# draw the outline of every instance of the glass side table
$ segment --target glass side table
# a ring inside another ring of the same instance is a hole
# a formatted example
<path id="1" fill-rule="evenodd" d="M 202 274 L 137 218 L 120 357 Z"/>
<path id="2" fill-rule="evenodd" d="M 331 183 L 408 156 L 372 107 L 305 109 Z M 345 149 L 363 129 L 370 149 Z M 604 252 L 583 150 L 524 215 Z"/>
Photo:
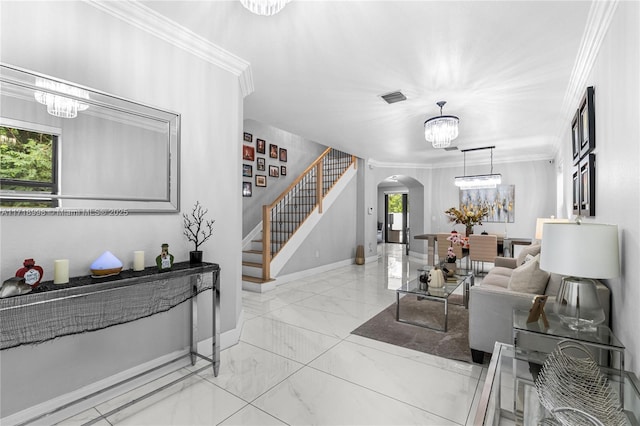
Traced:
<path id="1" fill-rule="evenodd" d="M 473 425 L 537 425 L 547 419 L 553 419 L 552 415 L 540 404 L 534 384 L 536 371 L 532 369 L 528 359 L 517 355 L 514 346 L 496 341 L 488 371 L 473 421 Z M 615 383 L 616 388 L 619 381 L 624 390 L 624 412 L 628 420 L 628 424 L 633 426 L 640 425 L 640 381 L 632 372 L 623 372 L 622 376 L 616 374 L 607 378 Z M 518 380 L 522 384 L 523 390 L 519 396 L 522 400 L 523 411 L 516 411 L 514 385 Z"/>
<path id="2" fill-rule="evenodd" d="M 560 341 L 565 340 L 578 343 L 585 347 L 591 354 L 593 358 L 600 366 L 602 371 L 609 376 L 618 376 L 619 390 L 621 401 L 624 405 L 624 381 L 620 379 L 624 374 L 624 355 L 625 347 L 613 333 L 608 326 L 600 325 L 593 331 L 573 331 L 563 324 L 558 316 L 551 312 L 547 313 L 549 328 L 544 325 L 541 319 L 536 322 L 527 323 L 529 311 L 513 309 L 513 344 L 516 358 L 527 360 L 531 366 L 535 364 L 541 366 L 546 358 L 555 348 Z M 524 408 L 519 405 L 520 399 L 516 398 L 516 412 Z M 522 386 L 516 386 L 515 392 L 522 392 Z"/>

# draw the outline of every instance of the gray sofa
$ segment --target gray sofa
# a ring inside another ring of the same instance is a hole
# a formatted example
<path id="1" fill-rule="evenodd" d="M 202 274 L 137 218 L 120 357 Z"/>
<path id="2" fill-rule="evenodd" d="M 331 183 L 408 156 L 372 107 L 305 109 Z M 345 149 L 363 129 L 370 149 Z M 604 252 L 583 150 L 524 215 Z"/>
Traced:
<path id="1" fill-rule="evenodd" d="M 527 310 L 531 308 L 533 299 L 536 294 L 544 294 L 549 296 L 545 308 L 546 312 L 552 312 L 555 298 L 561 282 L 562 276 L 550 273 L 542 291 L 530 292 L 514 291 L 508 287 L 516 268 L 524 269 L 527 254 L 534 256 L 540 251 L 540 246 L 532 245 L 523 249 L 517 259 L 497 257 L 495 261 L 495 267 L 491 269 L 479 284 L 470 288 L 469 303 L 469 342 L 474 362 L 482 363 L 485 353 L 491 353 L 496 341 L 507 343 L 512 343 L 512 315 L 513 309 Z M 603 283 L 597 282 L 599 300 L 605 312 L 605 323 L 609 325 L 610 301 L 610 291 Z"/>

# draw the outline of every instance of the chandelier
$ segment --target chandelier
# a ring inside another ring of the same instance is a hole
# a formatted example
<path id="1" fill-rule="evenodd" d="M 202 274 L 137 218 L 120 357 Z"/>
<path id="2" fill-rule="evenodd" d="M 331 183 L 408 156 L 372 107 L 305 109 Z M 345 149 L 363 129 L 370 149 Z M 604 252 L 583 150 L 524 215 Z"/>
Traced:
<path id="1" fill-rule="evenodd" d="M 446 103 L 446 101 L 440 101 L 436 103 L 440 108 L 440 116 L 430 118 L 424 123 L 425 139 L 429 142 L 431 142 L 434 148 L 445 148 L 450 146 L 452 140 L 458 137 L 458 125 L 459 121 L 458 117 L 450 115 L 442 115 L 442 108 Z"/>
<path id="2" fill-rule="evenodd" d="M 87 91 L 83 89 L 47 79 L 37 77 L 36 80 L 36 86 L 42 88 L 47 91 L 36 91 L 34 95 L 38 102 L 47 106 L 47 112 L 54 116 L 64 118 L 76 118 L 78 111 L 86 110 L 90 105 L 71 98 L 52 93 L 50 92 L 56 92 L 66 94 L 78 98 L 89 99 L 89 95 Z"/>
<path id="3" fill-rule="evenodd" d="M 464 176 L 455 177 L 455 185 L 464 190 L 465 189 L 494 188 L 501 183 L 501 174 L 493 174 L 493 150 L 496 146 L 490 146 L 486 147 L 461 150 L 464 156 L 463 171 Z M 491 149 L 491 169 L 489 174 L 475 175 L 466 176 L 466 152 L 471 151 L 484 150 L 487 149 Z"/>
<path id="4" fill-rule="evenodd" d="M 275 14 L 282 10 L 285 6 L 290 0 L 240 0 L 242 5 L 247 9 L 253 13 L 259 15 L 266 16 L 270 16 Z"/>

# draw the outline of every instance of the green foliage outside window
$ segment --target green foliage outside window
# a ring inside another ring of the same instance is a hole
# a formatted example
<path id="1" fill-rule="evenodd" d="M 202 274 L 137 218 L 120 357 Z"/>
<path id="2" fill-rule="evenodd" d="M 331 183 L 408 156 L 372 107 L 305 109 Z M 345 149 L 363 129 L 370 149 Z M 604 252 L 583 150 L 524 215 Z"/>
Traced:
<path id="1" fill-rule="evenodd" d="M 32 191 L 52 193 L 55 185 L 54 166 L 54 135 L 32 131 L 0 126 L 0 175 L 1 189 L 5 191 Z M 3 200 L 2 205 L 6 207 L 52 207 L 52 202 Z"/>
<path id="2" fill-rule="evenodd" d="M 7 179 L 15 179 L 40 182 L 53 182 L 52 158 L 53 154 L 53 135 L 5 127 L 0 127 L 0 178 Z"/>
<path id="3" fill-rule="evenodd" d="M 388 197 L 388 212 L 391 213 L 403 213 L 402 202 L 403 195 L 401 194 L 389 194 Z"/>

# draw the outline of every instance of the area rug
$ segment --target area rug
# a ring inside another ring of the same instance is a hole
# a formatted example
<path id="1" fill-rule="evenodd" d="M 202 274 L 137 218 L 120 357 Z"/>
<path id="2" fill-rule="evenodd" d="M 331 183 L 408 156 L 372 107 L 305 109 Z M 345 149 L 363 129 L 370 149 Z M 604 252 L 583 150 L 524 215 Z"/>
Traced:
<path id="1" fill-rule="evenodd" d="M 353 334 L 399 346 L 450 359 L 472 363 L 468 339 L 468 310 L 462 306 L 454 303 L 462 303 L 462 296 L 452 295 L 449 300 L 448 331 L 444 332 L 404 323 L 396 321 L 396 303 L 392 304 L 381 312 L 351 332 Z M 400 318 L 414 322 L 429 324 L 441 328 L 444 323 L 444 303 L 422 299 L 418 300 L 417 296 L 407 295 L 401 299 Z"/>

